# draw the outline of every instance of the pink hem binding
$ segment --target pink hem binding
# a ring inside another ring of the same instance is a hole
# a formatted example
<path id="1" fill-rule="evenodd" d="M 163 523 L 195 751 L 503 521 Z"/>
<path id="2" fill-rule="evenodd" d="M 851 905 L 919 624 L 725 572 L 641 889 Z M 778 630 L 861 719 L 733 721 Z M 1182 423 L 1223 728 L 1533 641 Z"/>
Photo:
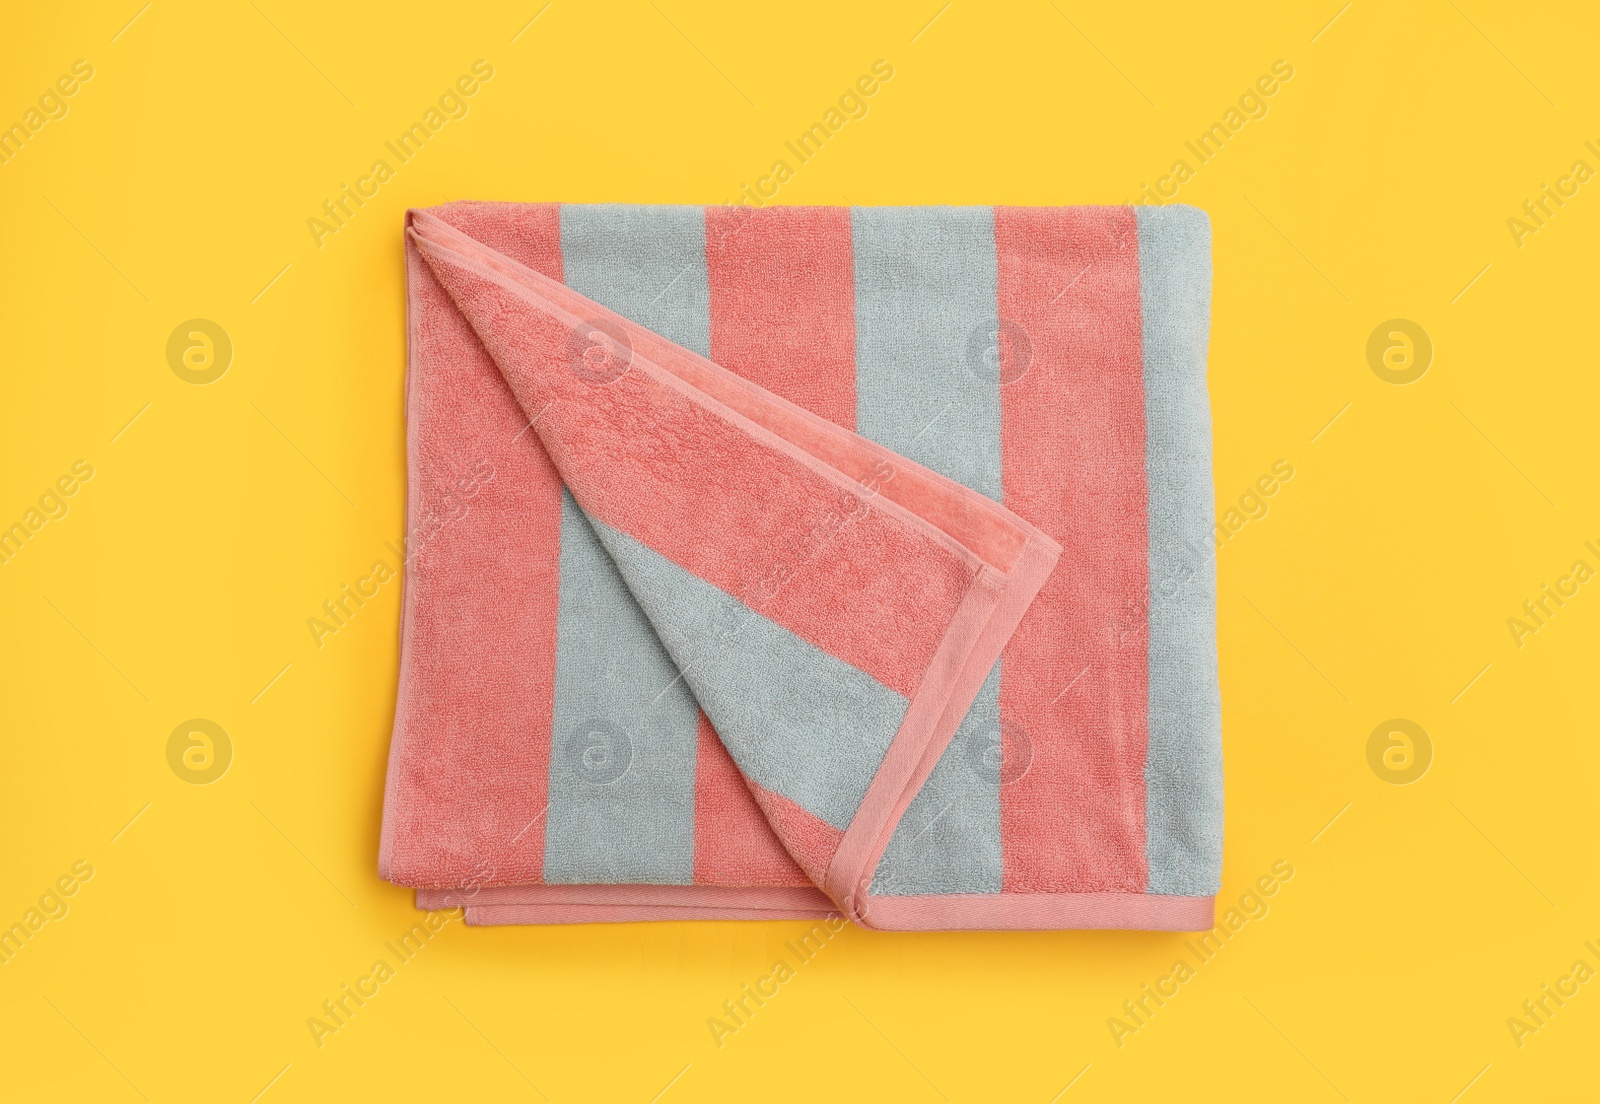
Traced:
<path id="1" fill-rule="evenodd" d="M 415 592 L 408 549 L 403 543 L 401 569 L 403 573 L 399 636 L 399 672 L 389 760 L 387 764 L 380 835 L 378 869 L 380 877 L 389 879 L 396 843 L 400 779 L 408 733 L 411 672 L 410 637 Z M 406 307 L 406 370 L 404 389 L 406 435 L 407 483 L 403 521 L 405 540 L 409 541 L 411 521 L 418 515 L 420 490 L 415 477 L 419 453 L 416 426 L 418 413 L 416 406 L 420 312 L 416 282 L 416 266 L 424 263 L 411 239 L 404 239 Z"/>
<path id="2" fill-rule="evenodd" d="M 696 920 L 700 919 L 749 920 L 819 919 L 838 914 L 830 899 L 814 886 L 790 887 L 671 885 L 570 884 L 484 887 L 475 890 L 423 889 L 417 891 L 417 907 L 427 909 L 464 907 L 469 926 Z"/>
<path id="3" fill-rule="evenodd" d="M 416 890 L 417 907 L 427 909 L 463 907 L 542 906 L 631 907 L 636 906 L 711 909 L 819 911 L 825 913 L 837 911 L 826 895 L 814 886 L 739 886 L 620 884 L 559 884 L 551 885 L 487 886 L 472 889 L 440 888 Z"/>
<path id="4" fill-rule="evenodd" d="M 697 908 L 690 906 L 601 906 L 579 905 L 507 905 L 503 906 L 476 906 L 465 909 L 465 919 L 469 926 L 537 924 L 575 924 L 579 923 L 705 920 L 815 920 L 837 915 L 832 909 L 770 909 Z"/>
<path id="5" fill-rule="evenodd" d="M 1038 893 L 960 894 L 941 896 L 872 896 L 865 907 L 870 927 L 888 930 L 975 930 L 1133 929 L 1137 930 L 1204 931 L 1214 925 L 1214 898 L 1107 892 L 1085 893 Z"/>
<path id="6" fill-rule="evenodd" d="M 469 926 L 696 920 L 765 920 L 820 919 L 838 914 L 825 896 L 813 890 L 779 887 L 622 886 L 505 886 L 491 904 L 487 889 L 478 891 L 485 899 L 464 909 Z M 1106 929 L 1205 931 L 1214 926 L 1214 898 L 1103 892 L 1048 894 L 961 894 L 941 896 L 873 896 L 866 901 L 867 926 L 882 930 L 1039 930 Z M 418 891 L 418 906 L 428 908 L 460 907 L 462 901 L 447 890 Z"/>

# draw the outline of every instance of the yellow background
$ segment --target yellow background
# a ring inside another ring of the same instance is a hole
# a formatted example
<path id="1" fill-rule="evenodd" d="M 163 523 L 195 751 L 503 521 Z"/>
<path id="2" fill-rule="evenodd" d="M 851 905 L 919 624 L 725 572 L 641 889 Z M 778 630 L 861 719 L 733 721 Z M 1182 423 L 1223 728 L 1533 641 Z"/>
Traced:
<path id="1" fill-rule="evenodd" d="M 1600 584 L 1589 584 L 1519 648 L 1505 622 L 1600 539 L 1595 473 L 1594 260 L 1600 241 L 1600 182 L 1590 182 L 1519 248 L 1505 222 L 1600 139 L 1593 10 L 1582 4 L 1193 4 L 714 5 L 697 0 L 499 5 L 120 0 L 74 7 L 9 4 L 0 27 L 0 124 L 18 120 L 78 58 L 96 74 L 0 173 L 1 523 L 10 525 L 81 457 L 96 474 L 1 572 L 0 925 L 19 920 L 80 859 L 96 873 L 0 973 L 0 1095 L 13 1099 L 198 1101 L 420 1099 L 683 1101 L 732 1099 L 1091 1100 L 1519 1101 L 1593 1096 L 1600 983 L 1592 982 L 1519 1048 L 1505 1022 L 1600 940 L 1596 878 L 1594 688 Z M 1285 859 L 1297 873 L 1229 946 L 1119 1048 L 1106 1023 L 1183 952 L 1184 936 L 1149 932 L 889 935 L 846 929 L 721 1048 L 706 1021 L 768 969 L 803 924 L 707 923 L 473 930 L 453 923 L 321 1049 L 305 1024 L 416 918 L 408 893 L 375 877 L 379 812 L 395 681 L 399 587 L 391 585 L 319 651 L 304 623 L 403 532 L 401 211 L 453 199 L 728 202 L 880 57 L 896 75 L 777 197 L 792 204 L 1128 202 L 1281 58 L 1296 75 L 1178 194 L 1212 215 L 1216 279 L 1210 368 L 1220 509 L 1284 459 L 1296 474 L 1218 555 L 1227 791 L 1224 903 Z M 316 247 L 304 223 L 480 57 L 496 76 L 340 233 Z M 209 387 L 181 382 L 165 360 L 168 334 L 192 317 L 219 322 L 236 347 L 230 370 Z M 195 787 L 167 766 L 168 733 L 195 716 L 220 723 L 236 751 L 222 780 Z M 1437 351 L 1420 381 L 1396 387 L 1368 367 L 1367 337 L 1392 317 L 1422 325 Z M 1427 775 L 1396 787 L 1368 766 L 1368 734 L 1391 717 L 1415 721 L 1435 746 Z"/>

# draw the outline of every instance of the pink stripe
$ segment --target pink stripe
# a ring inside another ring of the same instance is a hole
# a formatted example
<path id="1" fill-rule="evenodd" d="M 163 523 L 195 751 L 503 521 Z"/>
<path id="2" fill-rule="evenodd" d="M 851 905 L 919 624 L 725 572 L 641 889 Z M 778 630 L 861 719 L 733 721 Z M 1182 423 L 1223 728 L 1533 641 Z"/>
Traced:
<path id="1" fill-rule="evenodd" d="M 743 208 L 709 207 L 706 211 L 707 266 L 711 297 L 711 359 L 754 383 L 849 430 L 856 424 L 854 282 L 851 218 L 848 207 L 784 207 L 752 211 Z"/>
<path id="2" fill-rule="evenodd" d="M 1146 885 L 1143 770 L 1147 736 L 1147 669 L 1144 627 L 1148 588 L 1147 506 L 1138 242 L 1134 214 L 1127 208 L 995 209 L 1000 318 L 1025 334 L 1031 360 L 1003 323 L 1001 440 L 1005 502 L 1063 544 L 1062 566 L 1045 585 L 1002 655 L 1001 717 L 1027 735 L 1033 757 L 1025 774 L 1001 789 L 1004 892 L 1143 891 Z"/>
<path id="3" fill-rule="evenodd" d="M 495 884 L 537 881 L 542 875 L 555 653 L 561 484 L 547 454 L 530 433 L 517 436 L 528 420 L 496 366 L 408 240 L 410 358 L 407 384 L 409 472 L 401 672 L 380 855 L 380 873 L 394 881 L 410 885 Z M 555 207 L 516 208 L 509 220 L 500 205 L 466 204 L 443 210 L 441 216 L 495 238 L 499 246 L 553 279 L 562 276 L 558 217 Z M 507 561 L 522 565 L 516 572 L 502 570 Z"/>
<path id="4" fill-rule="evenodd" d="M 555 203 L 530 204 L 474 201 L 460 201 L 428 209 L 428 213 L 523 265 L 559 282 L 564 279 L 563 262 L 560 244 L 560 205 Z"/>
<path id="5" fill-rule="evenodd" d="M 694 849 L 694 880 L 699 884 L 723 886 L 812 886 L 763 816 L 745 780 L 703 712 L 699 717 L 695 786 Z"/>
<path id="6" fill-rule="evenodd" d="M 755 384 L 844 428 L 855 428 L 854 272 L 849 210 L 842 208 L 779 208 L 757 212 L 746 208 L 708 207 L 705 212 L 711 324 L 711 360 Z M 766 794 L 763 803 L 778 813 L 785 836 L 805 854 L 801 862 L 824 869 L 838 842 L 831 829 L 777 795 Z M 910 682 L 895 687 L 906 694 Z"/>

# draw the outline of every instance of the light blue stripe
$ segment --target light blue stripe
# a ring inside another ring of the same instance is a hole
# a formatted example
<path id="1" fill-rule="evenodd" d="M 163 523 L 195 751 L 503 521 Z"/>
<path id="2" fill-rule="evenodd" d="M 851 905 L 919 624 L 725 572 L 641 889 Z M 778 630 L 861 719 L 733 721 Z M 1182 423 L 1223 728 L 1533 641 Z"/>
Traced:
<path id="1" fill-rule="evenodd" d="M 855 667 L 823 651 L 627 535 L 595 522 L 595 529 L 736 763 L 753 782 L 794 802 L 839 830 L 848 827 L 908 708 L 908 700 Z"/>
<path id="2" fill-rule="evenodd" d="M 689 884 L 692 880 L 697 704 L 574 499 L 563 489 L 553 743 L 550 769 L 544 876 L 547 882 Z"/>
<path id="3" fill-rule="evenodd" d="M 855 208 L 852 213 L 856 298 L 858 432 L 927 467 L 999 501 L 1002 494 L 1000 436 L 1001 393 L 996 351 L 998 283 L 992 208 Z M 999 664 L 995 665 L 966 718 L 898 826 L 875 874 L 872 892 L 891 894 L 999 892 L 1001 885 L 1000 769 L 993 759 L 1000 745 Z"/>
<path id="4" fill-rule="evenodd" d="M 999 379 L 986 352 L 992 344 L 997 310 L 997 266 L 992 208 L 853 208 L 852 216 L 856 295 L 857 371 L 857 432 L 996 501 L 1001 498 Z"/>
<path id="5" fill-rule="evenodd" d="M 679 345 L 708 357 L 710 352 L 710 297 L 706 262 L 704 209 L 690 206 L 566 205 L 561 207 L 561 234 L 565 283 L 574 290 Z"/>
<path id="6" fill-rule="evenodd" d="M 547 824 L 545 878 L 553 883 L 633 882 L 687 884 L 692 881 L 694 802 L 698 706 L 577 504 L 564 491 L 560 557 L 554 739 Z M 709 297 L 702 213 L 695 207 L 564 206 L 560 214 L 565 282 L 575 290 L 683 346 L 709 352 Z"/>
<path id="7" fill-rule="evenodd" d="M 1137 207 L 1141 272 L 1149 514 L 1149 730 L 1146 778 L 1148 893 L 1203 896 L 1216 894 L 1220 886 L 1222 818 L 1221 714 L 1215 629 L 1216 587 L 1212 547 L 1213 507 L 1211 432 L 1206 380 L 1211 274 L 1210 227 L 1206 214 L 1192 207 Z"/>
<path id="8" fill-rule="evenodd" d="M 921 791 L 913 799 L 878 865 L 871 888 L 873 894 L 908 895 L 954 893 L 998 893 L 1001 888 L 1002 854 L 999 822 L 999 794 L 1001 778 L 999 711 L 1000 668 L 997 663 L 984 683 L 972 707 Z"/>

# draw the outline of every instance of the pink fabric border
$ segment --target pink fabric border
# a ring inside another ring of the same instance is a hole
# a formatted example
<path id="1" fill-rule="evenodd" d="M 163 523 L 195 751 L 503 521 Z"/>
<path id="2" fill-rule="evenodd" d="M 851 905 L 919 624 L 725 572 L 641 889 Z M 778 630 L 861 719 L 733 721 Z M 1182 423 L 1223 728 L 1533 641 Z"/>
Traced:
<path id="1" fill-rule="evenodd" d="M 828 898 L 814 889 L 777 887 L 637 886 L 599 885 L 482 888 L 465 910 L 470 925 L 662 921 L 703 919 L 748 920 L 817 919 L 837 914 Z M 938 896 L 877 896 L 867 899 L 862 926 L 883 930 L 1029 930 L 1118 929 L 1204 932 L 1214 926 L 1214 898 L 1099 892 L 1095 893 L 965 894 Z M 418 890 L 417 906 L 430 909 L 462 907 L 462 895 L 456 891 Z"/>
<path id="2" fill-rule="evenodd" d="M 1214 898 L 1166 896 L 1134 893 L 1097 892 L 1093 893 L 1010 893 L 931 896 L 870 897 L 865 904 L 870 927 L 888 930 L 975 930 L 1133 929 L 1137 930 L 1206 931 L 1214 926 Z"/>
<path id="3" fill-rule="evenodd" d="M 752 910 L 781 909 L 836 911 L 827 896 L 815 886 L 740 886 L 613 884 L 562 884 L 554 885 L 486 886 L 475 889 L 417 889 L 417 906 L 426 909 L 461 907 L 477 908 L 516 905 L 538 905 L 633 906 L 715 908 Z"/>
<path id="4" fill-rule="evenodd" d="M 390 755 L 386 769 L 378 864 L 379 877 L 389 878 L 396 841 L 401 768 L 409 730 L 410 674 L 409 647 L 415 589 L 410 580 L 411 565 L 402 562 L 403 573 L 399 635 L 399 672 L 396 697 L 397 705 L 392 731 Z M 420 507 L 420 489 L 415 478 L 418 456 L 416 394 L 414 385 L 418 371 L 420 307 L 416 282 L 416 266 L 424 263 L 414 243 L 408 235 L 404 240 L 405 256 L 407 358 L 404 385 L 407 487 L 403 521 L 407 535 Z"/>
<path id="5" fill-rule="evenodd" d="M 578 924 L 583 923 L 706 920 L 815 920 L 837 915 L 831 908 L 810 910 L 800 909 L 706 909 L 689 906 L 602 906 L 580 905 L 509 905 L 468 907 L 464 912 L 468 926 Z"/>

